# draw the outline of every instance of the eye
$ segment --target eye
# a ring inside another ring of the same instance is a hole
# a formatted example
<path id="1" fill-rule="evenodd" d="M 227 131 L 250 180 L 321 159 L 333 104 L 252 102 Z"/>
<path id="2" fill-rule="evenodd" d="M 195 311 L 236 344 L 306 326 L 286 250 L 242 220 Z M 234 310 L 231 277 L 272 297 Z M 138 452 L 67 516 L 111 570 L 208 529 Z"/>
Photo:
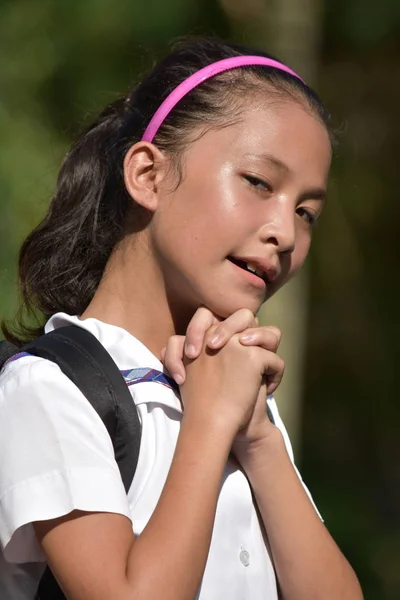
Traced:
<path id="1" fill-rule="evenodd" d="M 315 225 L 315 224 L 317 220 L 317 216 L 314 212 L 303 207 L 299 207 L 296 211 L 299 216 L 309 225 L 311 226 Z"/>
<path id="2" fill-rule="evenodd" d="M 255 176 L 249 175 L 244 175 L 244 178 L 250 185 L 258 190 L 272 192 L 272 186 L 266 181 L 259 178 Z"/>

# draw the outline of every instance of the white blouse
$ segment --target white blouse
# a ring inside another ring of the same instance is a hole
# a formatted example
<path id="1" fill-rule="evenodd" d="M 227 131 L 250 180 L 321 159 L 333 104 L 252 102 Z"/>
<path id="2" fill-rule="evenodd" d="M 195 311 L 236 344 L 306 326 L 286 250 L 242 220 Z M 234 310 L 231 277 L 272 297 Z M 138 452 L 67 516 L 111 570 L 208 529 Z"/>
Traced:
<path id="1" fill-rule="evenodd" d="M 45 567 L 45 557 L 35 536 L 31 522 L 55 518 L 76 510 L 119 513 L 131 519 L 135 535 L 140 535 L 153 512 L 162 491 L 171 463 L 179 431 L 182 412 L 179 396 L 174 390 L 154 382 L 137 383 L 129 388 L 143 427 L 139 459 L 134 479 L 127 496 L 114 457 L 111 440 L 101 419 L 77 387 L 64 375 L 56 364 L 41 358 L 28 356 L 7 364 L 0 378 L 0 546 L 0 599 L 5 600 L 33 600 L 38 583 Z M 274 571 L 258 518 L 247 479 L 234 463 L 228 461 L 223 475 L 209 554 L 197 600 L 277 600 L 277 591 Z M 92 319 L 83 320 L 58 312 L 46 324 L 46 332 L 68 324 L 74 324 L 89 330 L 105 347 L 121 370 L 145 367 L 163 370 L 162 364 L 140 341 L 121 328 Z M 289 455 L 294 460 L 290 443 L 273 398 L 269 398 L 268 403 L 277 426 L 282 430 Z"/>

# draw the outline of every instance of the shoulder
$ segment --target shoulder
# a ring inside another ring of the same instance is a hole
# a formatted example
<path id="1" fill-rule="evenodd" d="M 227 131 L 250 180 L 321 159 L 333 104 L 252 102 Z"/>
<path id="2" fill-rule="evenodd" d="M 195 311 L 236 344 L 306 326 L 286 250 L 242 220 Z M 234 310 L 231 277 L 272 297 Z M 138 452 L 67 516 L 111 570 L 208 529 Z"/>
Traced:
<path id="1" fill-rule="evenodd" d="M 29 355 L 8 363 L 1 374 L 0 379 L 0 411 L 5 410 L 9 413 L 18 412 L 18 419 L 26 419 L 28 414 L 33 410 L 37 412 L 45 406 L 51 412 L 55 410 L 62 411 L 63 405 L 68 404 L 70 411 L 76 410 L 83 411 L 90 405 L 77 387 L 63 373 L 57 364 L 51 361 Z"/>
<path id="2" fill-rule="evenodd" d="M 58 365 L 42 358 L 28 356 L 7 364 L 0 378 L 0 466 L 3 458 L 15 455 L 11 462 L 25 461 L 25 466 L 35 457 L 44 464 L 54 450 L 66 452 L 66 456 L 81 446 L 91 446 L 93 450 L 103 455 L 110 463 L 114 463 L 114 454 L 111 440 L 101 419 L 82 393 L 70 379 L 64 375 Z M 5 485 L 2 479 L 0 485 Z"/>
<path id="3" fill-rule="evenodd" d="M 63 435 L 63 441 L 75 439 L 76 442 L 89 436 L 103 447 L 112 462 L 114 454 L 112 444 L 104 424 L 99 416 L 79 389 L 61 370 L 58 365 L 48 360 L 32 356 L 25 356 L 6 365 L 0 379 L 0 447 L 7 455 L 10 445 L 22 447 L 30 444 L 37 444 L 36 449 L 42 448 L 45 439 L 47 443 L 60 448 L 59 438 Z"/>
<path id="4" fill-rule="evenodd" d="M 26 420 L 33 409 L 38 410 L 41 403 L 49 404 L 49 398 L 56 396 L 61 403 L 65 397 L 77 399 L 79 405 L 80 392 L 61 371 L 58 365 L 50 361 L 28 355 L 6 364 L 0 376 L 0 429 L 5 418 L 9 418 L 15 413 L 20 420 Z"/>
<path id="5" fill-rule="evenodd" d="M 8 560 L 19 562 L 42 560 L 42 554 L 33 534 L 31 522 L 59 517 L 74 510 L 113 512 L 129 515 L 126 495 L 115 459 L 111 440 L 101 419 L 77 387 L 64 375 L 56 364 L 41 358 L 27 356 L 6 365 L 0 379 L 0 495 L 2 506 L 2 514 L 0 520 L 0 541 Z"/>
<path id="6" fill-rule="evenodd" d="M 50 361 L 27 354 L 22 354 L 21 356 L 6 363 L 0 374 L 0 393 L 6 389 L 11 390 L 17 387 L 29 385 L 36 381 L 58 378 L 62 373 L 58 366 Z"/>

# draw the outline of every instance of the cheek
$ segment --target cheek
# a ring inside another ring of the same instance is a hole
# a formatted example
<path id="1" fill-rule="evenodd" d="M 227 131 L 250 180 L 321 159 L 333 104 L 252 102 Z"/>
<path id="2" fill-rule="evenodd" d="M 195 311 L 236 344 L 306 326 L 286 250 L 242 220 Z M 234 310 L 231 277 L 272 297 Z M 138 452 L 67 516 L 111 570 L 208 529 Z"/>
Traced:
<path id="1" fill-rule="evenodd" d="M 156 214 L 152 224 L 152 245 L 156 250 L 158 257 L 182 271 L 187 272 L 197 268 L 199 263 L 215 251 L 215 246 L 218 242 L 218 220 L 214 215 L 210 217 L 209 208 L 200 201 L 198 196 L 184 198 L 179 203 L 176 198 L 168 207 Z"/>
<path id="2" fill-rule="evenodd" d="M 175 196 L 155 218 L 157 233 L 161 235 L 163 239 L 168 238 L 184 251 L 184 247 L 190 247 L 193 252 L 203 251 L 215 251 L 215 247 L 224 251 L 226 246 L 231 246 L 232 240 L 240 234 L 244 216 L 230 186 L 228 185 L 223 186 L 220 181 L 209 180 L 205 182 L 196 182 L 188 181 L 183 184 Z"/>

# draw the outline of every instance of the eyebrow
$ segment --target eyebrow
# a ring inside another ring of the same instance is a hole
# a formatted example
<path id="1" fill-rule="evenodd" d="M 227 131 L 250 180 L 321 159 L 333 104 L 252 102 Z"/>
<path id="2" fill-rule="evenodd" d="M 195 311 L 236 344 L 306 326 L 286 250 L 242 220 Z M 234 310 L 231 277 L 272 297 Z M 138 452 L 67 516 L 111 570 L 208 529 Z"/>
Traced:
<path id="1" fill-rule="evenodd" d="M 260 159 L 281 171 L 285 171 L 285 172 L 289 171 L 289 167 L 282 161 L 274 156 L 266 153 L 256 154 L 250 153 L 245 154 L 245 158 L 255 158 Z"/>
<path id="2" fill-rule="evenodd" d="M 290 170 L 287 164 L 282 161 L 274 156 L 266 153 L 256 154 L 248 153 L 244 155 L 247 158 L 255 158 L 260 159 L 282 172 L 289 172 Z M 300 202 L 307 199 L 320 200 L 325 202 L 327 197 L 327 190 L 323 188 L 313 188 L 303 193 L 300 197 Z"/>
<path id="3" fill-rule="evenodd" d="M 301 194 L 299 201 L 308 200 L 320 200 L 318 201 L 326 202 L 327 198 L 327 192 L 325 189 L 321 188 L 313 188 Z"/>

